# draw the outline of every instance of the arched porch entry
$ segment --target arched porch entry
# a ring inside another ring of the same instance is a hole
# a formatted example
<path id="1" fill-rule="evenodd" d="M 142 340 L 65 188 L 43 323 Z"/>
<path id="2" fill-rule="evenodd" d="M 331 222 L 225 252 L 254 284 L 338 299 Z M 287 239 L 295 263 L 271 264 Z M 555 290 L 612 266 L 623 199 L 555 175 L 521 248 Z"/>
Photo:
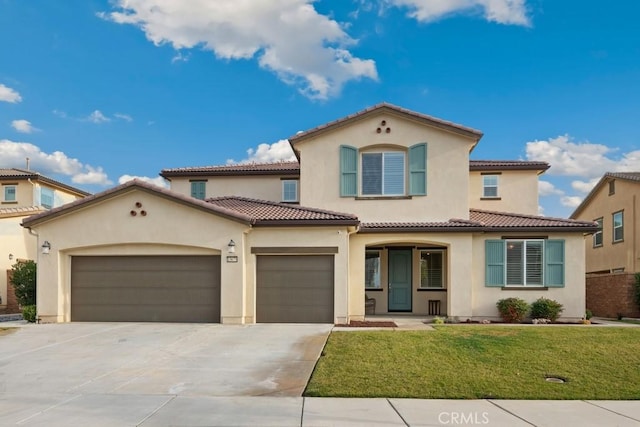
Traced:
<path id="1" fill-rule="evenodd" d="M 386 241 L 382 242 L 370 242 L 365 245 L 365 256 L 364 277 L 366 298 L 369 302 L 366 306 L 366 314 L 382 314 L 403 313 L 430 316 L 447 316 L 449 275 L 450 269 L 450 245 L 442 242 L 426 241 Z"/>

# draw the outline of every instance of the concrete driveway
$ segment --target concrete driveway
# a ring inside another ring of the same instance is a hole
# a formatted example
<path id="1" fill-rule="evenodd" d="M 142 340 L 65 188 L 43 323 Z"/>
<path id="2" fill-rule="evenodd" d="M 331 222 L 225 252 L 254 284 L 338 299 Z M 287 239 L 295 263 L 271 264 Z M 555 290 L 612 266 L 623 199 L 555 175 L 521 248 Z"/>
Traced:
<path id="1" fill-rule="evenodd" d="M 331 325 L 301 325 L 267 324 L 240 326 L 228 326 L 204 324 L 102 323 L 71 323 L 65 324 L 31 325 L 20 327 L 14 332 L 0 336 L 0 426 L 28 420 L 45 409 L 73 400 L 103 400 L 108 396 L 114 403 L 140 401 L 142 408 L 160 402 L 167 396 L 301 396 L 331 329 Z"/>

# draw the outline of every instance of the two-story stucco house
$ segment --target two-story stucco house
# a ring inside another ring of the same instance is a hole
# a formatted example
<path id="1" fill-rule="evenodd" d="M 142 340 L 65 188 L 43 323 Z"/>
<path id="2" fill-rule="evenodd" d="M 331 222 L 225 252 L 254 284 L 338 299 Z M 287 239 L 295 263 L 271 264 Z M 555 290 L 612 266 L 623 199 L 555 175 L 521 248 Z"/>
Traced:
<path id="1" fill-rule="evenodd" d="M 595 315 L 607 317 L 625 316 L 634 317 L 640 316 L 640 310 L 635 301 L 634 274 L 640 271 L 640 234 L 636 231 L 640 225 L 637 217 L 638 201 L 640 197 L 640 172 L 609 172 L 604 175 L 571 215 L 574 219 L 597 222 L 601 228 L 590 238 L 586 240 L 587 306 Z"/>
<path id="2" fill-rule="evenodd" d="M 89 193 L 43 176 L 31 170 L 0 168 L 0 312 L 7 308 L 8 297 L 7 292 L 8 287 L 6 271 L 19 260 L 26 259 L 36 259 L 36 238 L 20 225 L 23 219 L 33 214 L 47 210 L 89 195 Z"/>
<path id="3" fill-rule="evenodd" d="M 483 134 L 476 130 L 388 104 L 381 104 L 289 138 L 297 162 L 166 169 L 161 174 L 172 183 L 169 191 L 136 180 L 80 201 L 29 218 L 22 223 L 52 243 L 51 253 L 40 256 L 38 303 L 39 316 L 45 321 L 101 320 L 192 321 L 235 323 L 274 322 L 317 322 L 342 323 L 365 318 L 365 296 L 375 300 L 375 314 L 406 313 L 417 315 L 447 315 L 465 319 L 497 318 L 496 301 L 513 295 L 532 301 L 542 296 L 558 300 L 565 306 L 564 318 L 580 319 L 585 312 L 584 259 L 584 234 L 597 230 L 594 222 L 538 217 L 537 177 L 549 167 L 546 163 L 518 161 L 477 161 L 468 158 Z"/>

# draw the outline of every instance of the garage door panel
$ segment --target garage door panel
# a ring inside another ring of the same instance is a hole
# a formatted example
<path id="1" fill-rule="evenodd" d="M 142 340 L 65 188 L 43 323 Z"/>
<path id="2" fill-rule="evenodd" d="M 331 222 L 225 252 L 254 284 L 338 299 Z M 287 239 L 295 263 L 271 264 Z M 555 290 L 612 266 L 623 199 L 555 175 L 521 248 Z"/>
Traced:
<path id="1" fill-rule="evenodd" d="M 72 257 L 71 321 L 151 321 L 174 322 L 220 322 L 220 256 L 91 256 L 91 257 Z"/>
<path id="2" fill-rule="evenodd" d="M 333 323 L 334 289 L 334 255 L 282 255 L 280 256 L 258 256 L 257 260 L 256 307 L 256 318 L 258 322 L 269 323 Z"/>

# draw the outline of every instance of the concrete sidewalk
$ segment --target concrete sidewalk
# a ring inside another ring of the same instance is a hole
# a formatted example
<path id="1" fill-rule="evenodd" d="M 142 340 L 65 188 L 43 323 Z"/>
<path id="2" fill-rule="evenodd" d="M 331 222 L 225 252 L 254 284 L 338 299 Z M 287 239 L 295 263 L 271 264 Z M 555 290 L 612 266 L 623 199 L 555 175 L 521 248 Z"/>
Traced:
<path id="1" fill-rule="evenodd" d="M 0 425 L 52 426 L 195 426 L 463 426 L 517 427 L 522 426 L 594 427 L 611 426 L 640 426 L 640 401 L 527 401 L 505 400 L 458 400 L 366 399 L 279 397 L 220 397 L 157 395 L 94 394 L 74 395 L 53 394 L 21 396 L 0 394 Z"/>

